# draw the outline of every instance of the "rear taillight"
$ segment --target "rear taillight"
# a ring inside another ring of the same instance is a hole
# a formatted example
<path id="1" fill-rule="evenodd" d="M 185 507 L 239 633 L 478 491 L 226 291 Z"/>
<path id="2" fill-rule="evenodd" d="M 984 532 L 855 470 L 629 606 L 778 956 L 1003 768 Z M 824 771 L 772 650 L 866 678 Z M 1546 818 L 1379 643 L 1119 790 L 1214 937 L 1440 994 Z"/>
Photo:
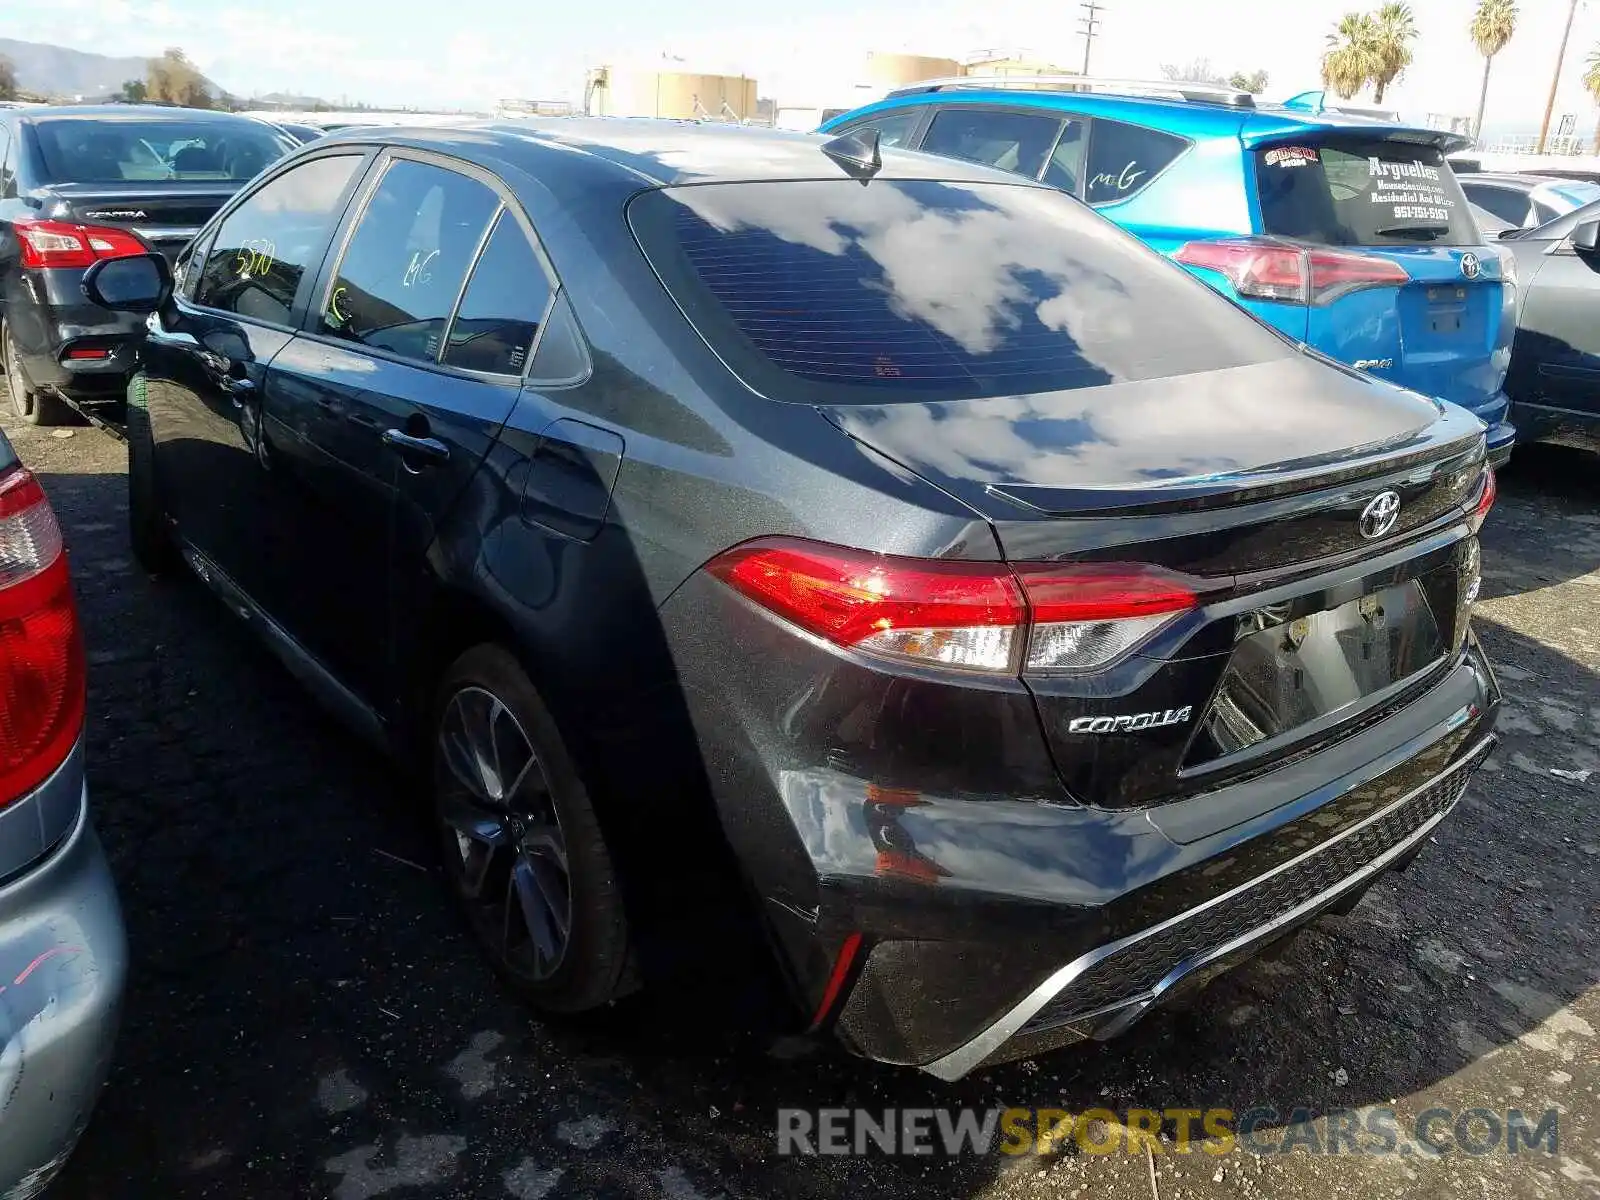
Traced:
<path id="1" fill-rule="evenodd" d="M 1399 264 L 1382 258 L 1337 249 L 1304 247 L 1267 239 L 1237 238 L 1186 243 L 1174 254 L 1175 260 L 1188 266 L 1215 270 L 1228 278 L 1238 296 L 1254 299 L 1323 305 L 1355 290 L 1373 287 L 1403 285 L 1411 278 Z"/>
<path id="2" fill-rule="evenodd" d="M 18 466 L 0 477 L 0 808 L 42 783 L 66 759 L 80 736 L 84 718 L 85 661 L 60 528 L 36 478 Z"/>
<path id="3" fill-rule="evenodd" d="M 738 546 L 709 563 L 708 570 L 753 601 L 806 630 L 840 645 L 890 659 L 991 673 L 1080 671 L 1104 666 L 1198 603 L 1194 589 L 1180 577 L 1150 567 L 1117 565 L 1021 566 L 898 558 L 792 539 L 769 539 Z"/>
<path id="4" fill-rule="evenodd" d="M 149 254 L 149 249 L 138 236 L 126 230 L 51 220 L 22 219 L 14 223 L 20 249 L 21 265 L 26 268 L 87 268 L 98 260 Z"/>
<path id="5" fill-rule="evenodd" d="M 1481 529 L 1497 498 L 1497 483 L 1494 471 L 1485 466 L 1476 495 L 1471 504 L 1470 520 L 1474 531 Z"/>

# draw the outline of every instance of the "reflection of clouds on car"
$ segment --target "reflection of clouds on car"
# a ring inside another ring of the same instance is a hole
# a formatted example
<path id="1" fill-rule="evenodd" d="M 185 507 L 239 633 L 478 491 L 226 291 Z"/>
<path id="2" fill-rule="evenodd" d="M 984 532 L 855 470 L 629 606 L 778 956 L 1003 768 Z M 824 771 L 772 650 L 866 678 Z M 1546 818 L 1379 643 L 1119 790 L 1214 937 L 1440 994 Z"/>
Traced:
<path id="1" fill-rule="evenodd" d="M 995 352 L 1028 310 L 1042 325 L 1067 333 L 1094 365 L 1115 378 L 1137 377 L 1148 357 L 1133 338 L 1135 310 L 1148 317 L 1118 280 L 1088 265 L 1076 242 L 1127 242 L 1126 236 L 1107 223 L 1074 228 L 1074 239 L 1040 240 L 1037 226 L 1072 201 L 1042 189 L 940 184 L 952 201 L 936 209 L 908 191 L 885 184 L 834 199 L 829 209 L 802 203 L 774 205 L 769 197 L 745 188 L 683 189 L 673 196 L 714 227 L 727 232 L 757 227 L 786 241 L 839 257 L 857 248 L 882 269 L 881 286 L 898 316 L 930 325 L 973 356 Z"/>

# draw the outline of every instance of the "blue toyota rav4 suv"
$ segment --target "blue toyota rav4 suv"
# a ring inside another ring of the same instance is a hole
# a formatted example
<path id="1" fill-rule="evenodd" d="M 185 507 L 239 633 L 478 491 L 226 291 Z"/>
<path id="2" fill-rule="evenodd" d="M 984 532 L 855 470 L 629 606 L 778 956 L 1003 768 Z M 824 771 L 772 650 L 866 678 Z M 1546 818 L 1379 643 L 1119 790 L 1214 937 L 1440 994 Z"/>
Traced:
<path id="1" fill-rule="evenodd" d="M 877 130 L 880 143 L 997 166 L 1069 191 L 1280 330 L 1337 360 L 1421 393 L 1463 405 L 1486 423 L 1491 464 L 1508 458 L 1514 437 L 1503 388 L 1514 327 L 1515 263 L 1482 236 L 1444 156 L 1468 144 L 1459 135 L 1322 110 L 1318 101 L 1259 107 L 1250 94 L 1207 85 L 1096 80 L 1072 76 L 1004 79 L 968 77 L 915 84 L 824 124 L 823 133 Z"/>

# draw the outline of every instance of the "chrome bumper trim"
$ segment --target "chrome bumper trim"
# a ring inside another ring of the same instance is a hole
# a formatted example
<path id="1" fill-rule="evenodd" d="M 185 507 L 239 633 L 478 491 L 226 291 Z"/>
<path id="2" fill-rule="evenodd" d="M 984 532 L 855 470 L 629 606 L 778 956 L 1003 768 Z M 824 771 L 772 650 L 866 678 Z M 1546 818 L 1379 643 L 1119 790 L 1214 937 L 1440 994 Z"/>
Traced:
<path id="1" fill-rule="evenodd" d="M 1323 852 L 1362 829 L 1389 816 L 1457 772 L 1479 764 L 1498 739 L 1492 733 L 1476 743 L 1451 766 L 1387 806 L 1317 846 L 1240 885 L 1153 926 L 1088 952 L 1052 974 L 1009 1012 L 970 1041 L 921 1069 L 949 1083 L 960 1079 L 996 1052 L 1054 997 L 1100 961 L 1249 890 Z M 1163 994 L 1189 973 L 1274 933 L 1382 871 L 1427 836 L 1458 804 L 1460 797 L 1358 871 L 1293 908 L 1211 950 L 1181 963 L 1147 993 L 1129 998 L 1108 1012 L 1134 1008 L 1096 1034 L 1108 1038 L 1126 1029 Z"/>

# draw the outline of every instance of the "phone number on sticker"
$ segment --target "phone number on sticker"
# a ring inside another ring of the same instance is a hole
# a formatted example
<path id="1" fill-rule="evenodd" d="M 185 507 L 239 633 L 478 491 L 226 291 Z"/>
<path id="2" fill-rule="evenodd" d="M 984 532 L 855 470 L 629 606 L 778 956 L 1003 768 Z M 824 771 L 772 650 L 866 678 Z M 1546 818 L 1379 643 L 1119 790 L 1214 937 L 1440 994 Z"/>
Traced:
<path id="1" fill-rule="evenodd" d="M 1412 219 L 1444 222 L 1450 220 L 1450 213 L 1448 209 L 1436 207 L 1415 205 L 1396 205 L 1393 209 L 1393 216 L 1397 219 Z"/>

